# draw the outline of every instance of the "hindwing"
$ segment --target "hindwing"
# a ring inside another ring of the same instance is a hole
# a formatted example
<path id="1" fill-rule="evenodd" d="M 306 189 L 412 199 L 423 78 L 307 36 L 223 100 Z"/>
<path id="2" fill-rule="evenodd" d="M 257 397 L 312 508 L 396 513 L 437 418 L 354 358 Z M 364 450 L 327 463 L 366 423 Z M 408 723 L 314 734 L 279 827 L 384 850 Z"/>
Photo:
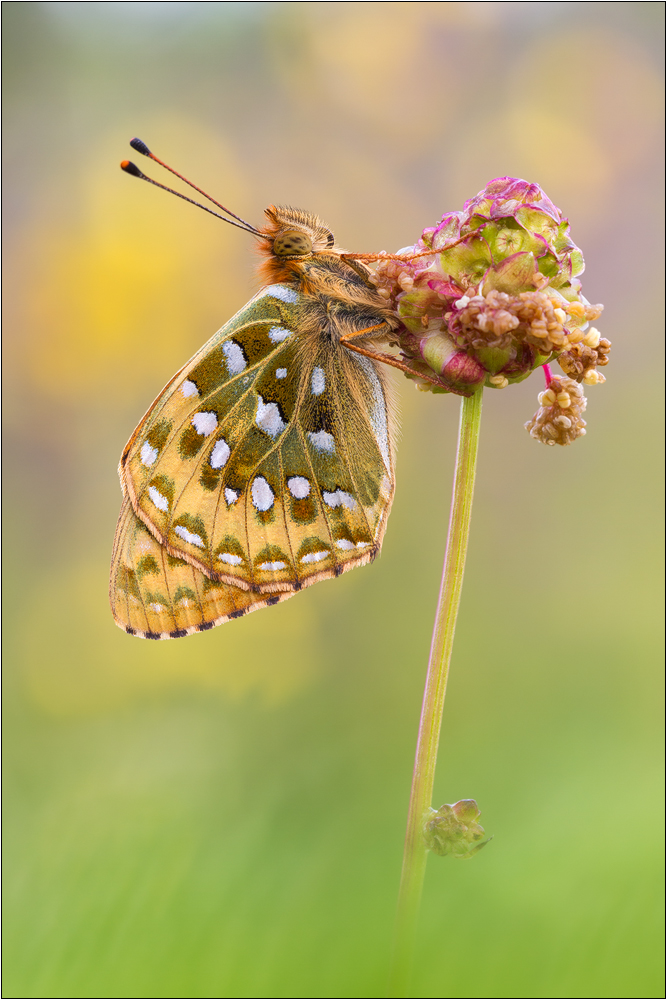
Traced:
<path id="1" fill-rule="evenodd" d="M 141 633 L 179 633 L 181 628 L 198 628 L 197 614 L 205 621 L 224 622 L 236 609 L 258 607 L 258 593 L 286 596 L 302 587 L 369 561 L 379 550 L 393 495 L 394 481 L 388 406 L 382 378 L 372 360 L 349 352 L 325 331 L 304 332 L 308 299 L 288 283 L 267 286 L 233 317 L 168 384 L 141 422 L 124 451 L 119 471 L 126 498 L 118 528 L 112 582 L 126 597 L 117 597 L 114 607 L 126 608 L 117 620 Z M 151 574 L 139 573 L 138 545 L 149 546 L 161 587 L 160 600 L 151 600 Z M 190 587 L 200 604 L 180 604 L 171 595 L 181 587 Z M 206 581 L 224 585 L 203 605 Z M 122 590 L 116 581 L 122 577 L 131 589 Z"/>
<path id="2" fill-rule="evenodd" d="M 134 513 L 129 499 L 125 497 L 118 521 L 112 558 L 110 596 L 112 611 L 116 623 L 127 632 L 138 637 L 153 639 L 175 638 L 206 630 L 260 608 L 286 600 L 296 592 L 258 595 L 211 579 L 190 564 L 169 554 Z"/>

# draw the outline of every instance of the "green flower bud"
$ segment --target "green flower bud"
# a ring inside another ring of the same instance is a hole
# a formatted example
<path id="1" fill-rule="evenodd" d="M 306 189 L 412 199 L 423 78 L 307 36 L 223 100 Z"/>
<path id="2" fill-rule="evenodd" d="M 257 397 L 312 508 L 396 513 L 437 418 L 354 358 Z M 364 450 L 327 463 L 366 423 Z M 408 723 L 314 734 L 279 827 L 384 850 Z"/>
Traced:
<path id="1" fill-rule="evenodd" d="M 483 840 L 484 830 L 477 822 L 481 814 L 475 800 L 470 799 L 457 801 L 454 805 L 444 804 L 437 810 L 431 809 L 425 823 L 424 835 L 427 848 L 435 854 L 464 859 L 470 858 L 489 842 L 490 838 Z"/>

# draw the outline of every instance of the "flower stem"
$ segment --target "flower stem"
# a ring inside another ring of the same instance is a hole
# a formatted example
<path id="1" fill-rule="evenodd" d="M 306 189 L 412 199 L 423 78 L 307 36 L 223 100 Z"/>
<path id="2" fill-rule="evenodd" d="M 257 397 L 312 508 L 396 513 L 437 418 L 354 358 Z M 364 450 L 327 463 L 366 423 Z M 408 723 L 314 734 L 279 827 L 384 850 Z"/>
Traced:
<path id="1" fill-rule="evenodd" d="M 462 398 L 456 467 L 444 564 L 438 604 L 434 626 L 415 757 L 401 879 L 389 997 L 408 997 L 407 990 L 427 857 L 427 851 L 423 834 L 425 818 L 431 803 L 438 747 L 447 681 L 463 579 L 470 525 L 482 404 L 482 388 L 472 396 Z"/>

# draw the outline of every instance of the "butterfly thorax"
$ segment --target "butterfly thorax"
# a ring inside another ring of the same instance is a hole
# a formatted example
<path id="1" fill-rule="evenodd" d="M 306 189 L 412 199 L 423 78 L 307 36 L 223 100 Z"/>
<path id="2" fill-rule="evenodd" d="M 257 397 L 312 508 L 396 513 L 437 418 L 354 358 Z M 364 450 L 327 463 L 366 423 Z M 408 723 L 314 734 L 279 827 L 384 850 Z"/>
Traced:
<path id="1" fill-rule="evenodd" d="M 344 259 L 345 250 L 336 245 L 332 234 L 317 217 L 294 208 L 270 206 L 266 212 L 271 224 L 262 231 L 272 238 L 258 248 L 265 256 L 261 275 L 271 283 L 287 283 L 295 286 L 303 297 L 303 333 L 317 334 L 335 343 L 346 334 L 370 327 L 385 324 L 378 334 L 382 340 L 387 333 L 400 325 L 394 314 L 370 280 L 371 271 L 361 262 L 351 263 Z"/>

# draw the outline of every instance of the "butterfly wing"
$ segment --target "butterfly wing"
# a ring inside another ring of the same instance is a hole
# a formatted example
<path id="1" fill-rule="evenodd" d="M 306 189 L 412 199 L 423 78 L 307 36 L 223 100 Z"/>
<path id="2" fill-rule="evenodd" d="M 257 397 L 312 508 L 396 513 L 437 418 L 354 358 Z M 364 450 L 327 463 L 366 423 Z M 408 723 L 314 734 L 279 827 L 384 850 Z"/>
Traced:
<path id="1" fill-rule="evenodd" d="M 257 609 L 289 599 L 295 592 L 261 595 L 210 579 L 199 570 L 182 560 L 170 555 L 134 513 L 129 498 L 124 498 L 117 526 L 112 559 L 110 597 L 113 616 L 119 626 L 132 635 L 152 639 L 175 638 L 206 630 Z"/>
<path id="2" fill-rule="evenodd" d="M 172 380 L 149 410 L 125 449 L 120 466 L 121 481 L 138 518 L 171 557 L 187 563 L 210 579 L 257 593 L 288 593 L 371 560 L 379 549 L 393 495 L 394 483 L 389 411 L 384 383 L 373 363 L 319 334 L 303 335 L 303 310 L 308 305 L 297 290 L 285 284 L 268 286 L 222 328 Z"/>

